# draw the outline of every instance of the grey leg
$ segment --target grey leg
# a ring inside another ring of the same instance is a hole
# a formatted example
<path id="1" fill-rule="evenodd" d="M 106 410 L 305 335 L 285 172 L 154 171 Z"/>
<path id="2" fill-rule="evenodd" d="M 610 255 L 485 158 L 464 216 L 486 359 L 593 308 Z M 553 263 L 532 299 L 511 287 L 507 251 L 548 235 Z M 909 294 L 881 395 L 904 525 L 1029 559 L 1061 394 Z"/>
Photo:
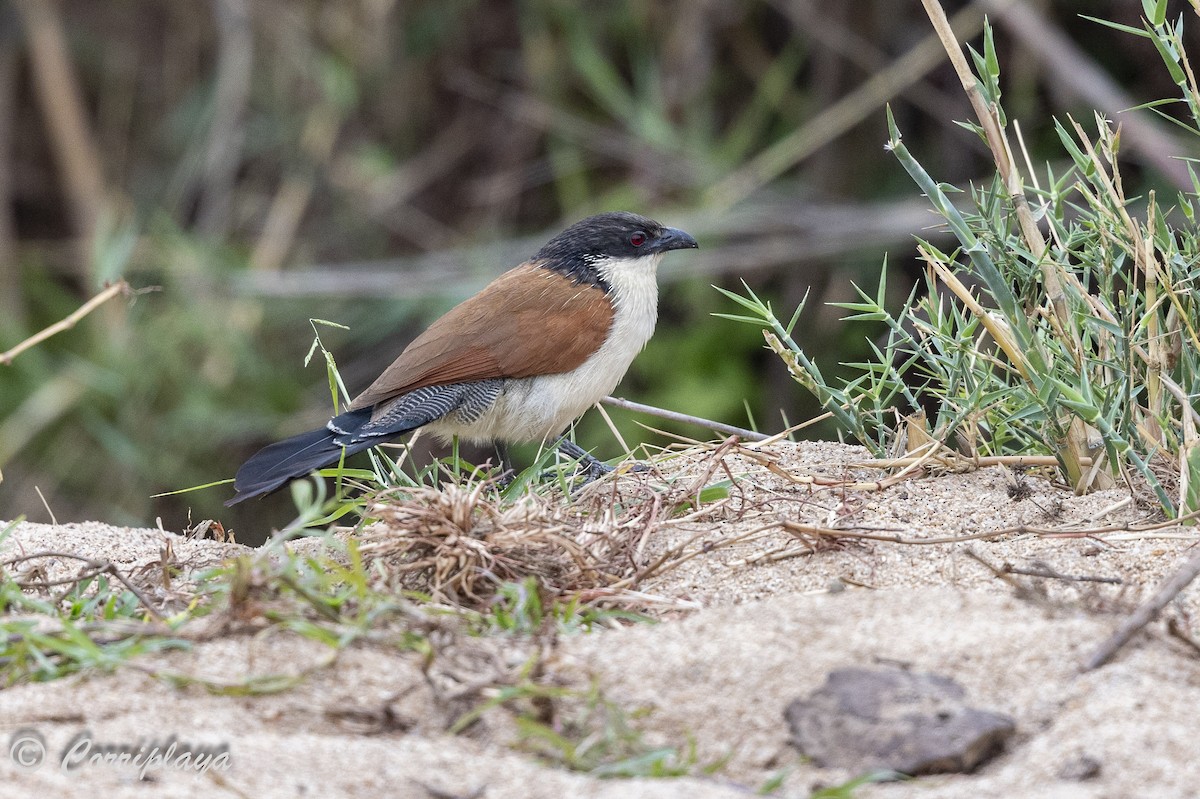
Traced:
<path id="1" fill-rule="evenodd" d="M 510 449 L 507 442 L 496 440 L 493 443 L 497 460 L 497 482 L 500 488 L 507 487 L 515 477 L 516 473 L 511 454 Z"/>
<path id="2" fill-rule="evenodd" d="M 513 463 L 510 448 L 507 442 L 497 440 L 493 442 L 497 461 L 497 466 L 502 469 L 509 470 L 513 469 Z"/>
<path id="3" fill-rule="evenodd" d="M 614 471 L 614 467 L 602 462 L 573 442 L 565 434 L 556 444 L 557 449 L 565 455 L 579 461 L 584 468 L 585 474 L 584 485 Z"/>

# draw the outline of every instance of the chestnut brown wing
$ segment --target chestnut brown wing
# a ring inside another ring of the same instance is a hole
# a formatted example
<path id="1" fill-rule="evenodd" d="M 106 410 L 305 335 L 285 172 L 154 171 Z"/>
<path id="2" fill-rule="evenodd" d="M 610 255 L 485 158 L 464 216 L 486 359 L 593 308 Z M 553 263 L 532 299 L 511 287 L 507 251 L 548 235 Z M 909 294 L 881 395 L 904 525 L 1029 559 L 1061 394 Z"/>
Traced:
<path id="1" fill-rule="evenodd" d="M 500 276 L 474 296 L 450 310 L 413 341 L 381 375 L 351 403 L 349 410 L 366 408 L 421 387 L 493 378 L 518 378 L 566 372 L 578 367 L 602 345 L 612 324 L 613 308 L 603 290 L 591 284 L 579 284 L 556 272 L 528 262 Z"/>

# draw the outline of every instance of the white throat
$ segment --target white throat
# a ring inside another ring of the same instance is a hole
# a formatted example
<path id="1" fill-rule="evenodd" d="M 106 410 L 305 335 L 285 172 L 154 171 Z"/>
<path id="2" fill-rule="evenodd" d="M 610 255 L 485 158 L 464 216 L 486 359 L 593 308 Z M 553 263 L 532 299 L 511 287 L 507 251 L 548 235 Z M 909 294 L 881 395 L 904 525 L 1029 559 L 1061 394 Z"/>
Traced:
<path id="1" fill-rule="evenodd" d="M 602 258 L 593 263 L 599 276 L 611 287 L 611 296 L 614 308 L 613 326 L 605 347 L 617 340 L 621 341 L 623 347 L 633 347 L 626 366 L 645 345 L 653 333 L 657 319 L 657 303 L 658 299 L 657 268 L 664 254 L 659 253 L 637 258 Z"/>

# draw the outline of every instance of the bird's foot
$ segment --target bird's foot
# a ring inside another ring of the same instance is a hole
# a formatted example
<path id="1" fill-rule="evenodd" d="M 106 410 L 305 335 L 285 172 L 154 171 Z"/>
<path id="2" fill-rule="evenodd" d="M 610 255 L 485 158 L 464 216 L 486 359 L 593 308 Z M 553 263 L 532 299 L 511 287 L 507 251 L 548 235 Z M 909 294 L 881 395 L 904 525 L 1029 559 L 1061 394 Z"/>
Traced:
<path id="1" fill-rule="evenodd" d="M 583 477 L 574 488 L 577 490 L 617 470 L 617 468 L 601 461 L 565 437 L 558 445 L 559 451 L 578 462 L 580 468 L 576 475 Z M 650 469 L 650 465 L 636 461 L 629 469 L 635 472 L 644 472 Z"/>
<path id="2" fill-rule="evenodd" d="M 615 471 L 614 467 L 599 460 L 589 454 L 585 453 L 586 457 L 579 459 L 580 470 L 576 473 L 582 476 L 582 481 L 578 484 L 577 488 L 584 486 Z"/>

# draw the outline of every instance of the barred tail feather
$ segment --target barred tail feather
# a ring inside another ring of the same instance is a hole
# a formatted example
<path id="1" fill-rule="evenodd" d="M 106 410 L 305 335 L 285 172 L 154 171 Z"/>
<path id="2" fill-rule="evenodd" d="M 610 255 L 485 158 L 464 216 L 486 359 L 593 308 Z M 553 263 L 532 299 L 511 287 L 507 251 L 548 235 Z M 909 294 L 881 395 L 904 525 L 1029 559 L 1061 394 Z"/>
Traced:
<path id="1" fill-rule="evenodd" d="M 237 495 L 225 503 L 228 507 L 245 499 L 271 493 L 290 481 L 338 461 L 344 448 L 347 457 L 439 419 L 461 408 L 465 409 L 467 422 L 479 416 L 499 395 L 504 381 L 497 379 L 418 388 L 376 409 L 368 408 L 345 412 L 335 417 L 323 428 L 307 432 L 268 446 L 256 453 L 239 468 L 234 483 Z"/>
<path id="2" fill-rule="evenodd" d="M 361 440 L 354 440 L 349 436 L 337 433 L 325 427 L 298 435 L 263 448 L 244 463 L 237 472 L 234 484 L 237 495 L 226 502 L 227 507 L 247 499 L 271 493 L 291 480 L 308 475 L 311 471 L 339 462 L 344 448 L 347 457 L 365 450 L 387 438 L 387 436 L 368 436 Z M 345 430 L 352 426 L 357 427 L 369 421 L 370 413 L 353 412 L 363 418 L 346 419 L 353 414 L 344 414 L 333 421 L 341 422 L 340 429 Z"/>

